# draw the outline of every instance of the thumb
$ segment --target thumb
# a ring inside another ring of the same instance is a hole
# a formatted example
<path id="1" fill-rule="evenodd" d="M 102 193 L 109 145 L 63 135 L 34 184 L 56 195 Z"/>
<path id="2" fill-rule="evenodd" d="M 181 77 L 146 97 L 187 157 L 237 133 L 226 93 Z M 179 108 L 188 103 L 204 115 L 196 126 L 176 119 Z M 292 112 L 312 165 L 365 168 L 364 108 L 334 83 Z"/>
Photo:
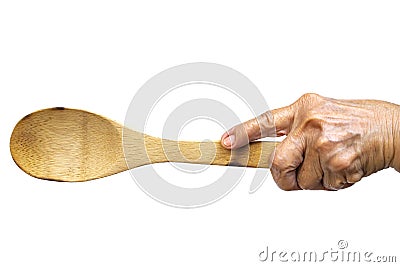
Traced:
<path id="1" fill-rule="evenodd" d="M 270 137 L 286 135 L 289 133 L 292 126 L 294 117 L 293 106 L 285 107 L 266 112 L 252 119 L 241 124 L 235 126 L 223 134 L 221 138 L 221 143 L 225 148 L 232 149 L 238 148 L 243 146 L 254 140 L 265 137 Z"/>

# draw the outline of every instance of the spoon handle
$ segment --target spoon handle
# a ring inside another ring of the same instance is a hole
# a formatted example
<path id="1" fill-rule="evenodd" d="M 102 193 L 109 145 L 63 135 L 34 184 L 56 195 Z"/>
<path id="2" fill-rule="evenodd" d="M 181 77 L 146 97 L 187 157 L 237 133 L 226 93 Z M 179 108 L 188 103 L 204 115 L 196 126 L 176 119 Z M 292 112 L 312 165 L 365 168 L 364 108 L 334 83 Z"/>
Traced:
<path id="1" fill-rule="evenodd" d="M 146 136 L 144 140 L 150 139 L 146 144 L 146 151 L 151 163 L 164 162 L 178 162 L 215 165 L 248 167 L 269 168 L 277 142 L 269 142 L 263 141 L 253 142 L 248 145 L 236 150 L 231 150 L 224 148 L 219 142 L 201 142 L 175 141 L 162 139 Z"/>

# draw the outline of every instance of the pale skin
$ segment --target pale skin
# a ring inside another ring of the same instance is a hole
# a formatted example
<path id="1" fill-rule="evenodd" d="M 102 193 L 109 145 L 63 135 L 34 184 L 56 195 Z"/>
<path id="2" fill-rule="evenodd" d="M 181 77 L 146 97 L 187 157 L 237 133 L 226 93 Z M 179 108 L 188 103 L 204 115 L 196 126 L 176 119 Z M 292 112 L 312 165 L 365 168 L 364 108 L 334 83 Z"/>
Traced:
<path id="1" fill-rule="evenodd" d="M 323 97 L 316 94 L 305 94 L 289 106 L 267 112 L 255 118 L 228 130 L 221 138 L 221 144 L 228 149 L 236 149 L 252 141 L 264 137 L 287 136 L 276 148 L 275 155 L 271 167 L 271 173 L 277 185 L 284 190 L 298 190 L 302 189 L 325 190 L 337 190 L 348 187 L 359 181 L 364 177 L 383 169 L 391 167 L 400 172 L 400 127 L 399 123 L 400 113 L 400 106 L 395 104 L 376 100 L 340 100 Z"/>

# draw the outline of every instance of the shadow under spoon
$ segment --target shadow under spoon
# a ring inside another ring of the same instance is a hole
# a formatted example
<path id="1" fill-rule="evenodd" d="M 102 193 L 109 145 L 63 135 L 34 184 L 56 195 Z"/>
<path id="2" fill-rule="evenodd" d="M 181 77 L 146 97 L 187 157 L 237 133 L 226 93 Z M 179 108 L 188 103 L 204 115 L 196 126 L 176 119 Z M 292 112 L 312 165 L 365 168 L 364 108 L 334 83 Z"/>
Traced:
<path id="1" fill-rule="evenodd" d="M 33 177 L 49 180 L 75 182 L 92 180 L 125 171 L 129 169 L 149 164 L 165 162 L 178 162 L 232 166 L 269 168 L 276 142 L 253 142 L 242 148 L 233 151 L 223 148 L 219 141 L 211 142 L 198 142 L 166 140 L 141 133 L 124 127 L 116 122 L 96 114 L 81 110 L 62 108 L 51 108 L 37 111 L 26 116 L 18 122 L 13 131 L 10 141 L 10 150 L 15 163 L 24 171 Z"/>

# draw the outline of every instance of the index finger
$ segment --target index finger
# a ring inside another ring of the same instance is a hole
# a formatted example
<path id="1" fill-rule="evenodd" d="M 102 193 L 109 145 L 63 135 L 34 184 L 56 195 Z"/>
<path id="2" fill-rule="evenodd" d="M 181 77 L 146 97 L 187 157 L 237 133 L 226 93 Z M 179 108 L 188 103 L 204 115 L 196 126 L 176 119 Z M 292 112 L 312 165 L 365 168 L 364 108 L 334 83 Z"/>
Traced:
<path id="1" fill-rule="evenodd" d="M 232 149 L 238 148 L 243 146 L 254 140 L 265 137 L 272 137 L 286 135 L 290 132 L 294 118 L 293 105 L 265 112 L 257 117 L 235 126 L 222 135 L 221 140 L 222 145 L 227 148 Z"/>

